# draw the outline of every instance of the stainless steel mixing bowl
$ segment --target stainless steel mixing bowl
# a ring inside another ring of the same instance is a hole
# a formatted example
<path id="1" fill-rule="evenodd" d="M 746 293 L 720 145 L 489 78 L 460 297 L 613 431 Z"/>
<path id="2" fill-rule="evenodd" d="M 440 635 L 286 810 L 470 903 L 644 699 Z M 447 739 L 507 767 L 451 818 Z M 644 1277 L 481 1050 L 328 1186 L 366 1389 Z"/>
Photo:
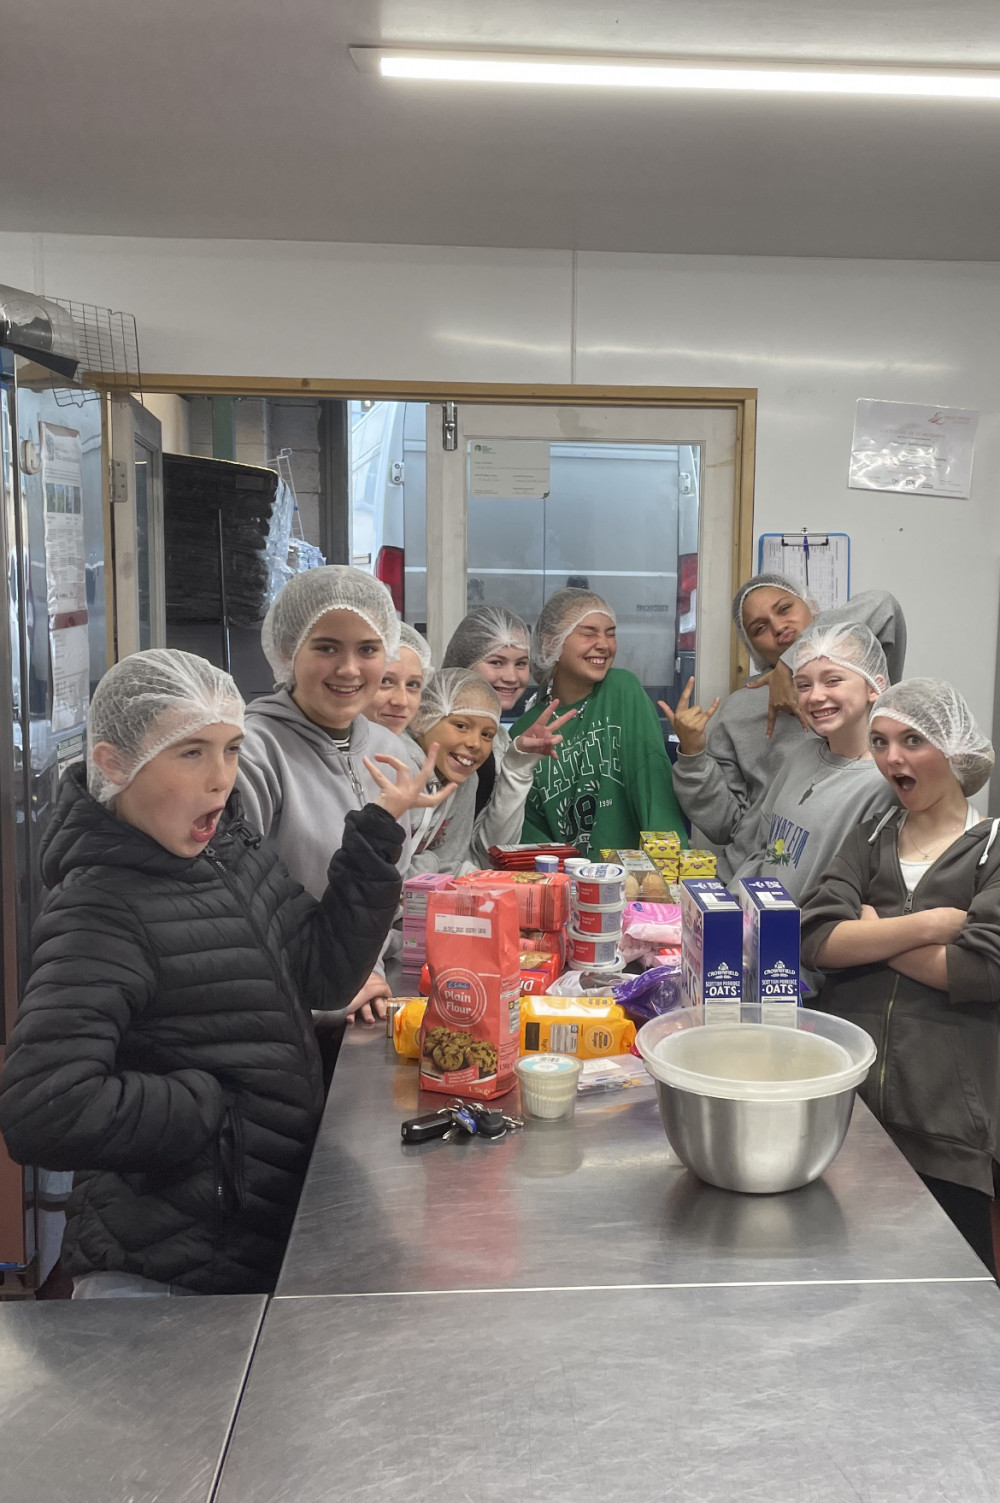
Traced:
<path id="1" fill-rule="evenodd" d="M 670 1143 L 683 1163 L 705 1181 L 725 1189 L 758 1194 L 782 1192 L 807 1184 L 823 1173 L 841 1148 L 850 1122 L 856 1091 L 854 1087 L 831 1096 L 774 1102 L 736 1100 L 696 1094 L 656 1080 L 661 1117 Z"/>

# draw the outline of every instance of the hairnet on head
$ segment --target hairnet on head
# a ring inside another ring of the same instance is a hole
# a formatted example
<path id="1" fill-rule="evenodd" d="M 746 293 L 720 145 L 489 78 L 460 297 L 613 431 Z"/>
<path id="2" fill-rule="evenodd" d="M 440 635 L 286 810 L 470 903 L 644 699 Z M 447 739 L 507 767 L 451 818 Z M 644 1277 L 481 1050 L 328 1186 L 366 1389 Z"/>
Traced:
<path id="1" fill-rule="evenodd" d="M 527 653 L 530 649 L 530 630 L 521 618 L 503 606 L 482 606 L 468 613 L 456 629 L 448 644 L 442 662 L 444 668 L 458 667 L 471 668 L 496 652 L 510 648 Z"/>
<path id="2" fill-rule="evenodd" d="M 792 673 L 798 673 L 807 664 L 818 659 L 826 659 L 863 677 L 880 694 L 889 684 L 889 675 L 883 650 L 877 639 L 867 626 L 860 623 L 839 623 L 832 625 L 812 626 L 801 634 L 792 648 Z"/>
<path id="3" fill-rule="evenodd" d="M 477 673 L 469 669 L 448 668 L 438 670 L 424 686 L 419 707 L 411 723 L 413 733 L 419 736 L 450 715 L 461 713 L 491 718 L 499 728 L 501 713 L 500 701 L 492 687 Z"/>
<path id="4" fill-rule="evenodd" d="M 153 649 L 132 654 L 111 667 L 98 682 L 89 708 L 87 727 L 87 783 L 89 792 L 100 803 L 107 804 L 132 781 L 142 767 L 163 750 L 215 723 L 244 727 L 244 702 L 231 676 L 200 657 L 175 649 Z M 93 748 L 104 741 L 115 749 L 123 780 L 114 782 L 93 761 Z"/>
<path id="5" fill-rule="evenodd" d="M 373 576 L 347 565 L 329 565 L 294 576 L 281 591 L 267 613 L 261 630 L 261 645 L 279 688 L 290 688 L 294 686 L 293 667 L 295 656 L 320 618 L 334 610 L 348 610 L 362 619 L 382 641 L 389 661 L 394 660 L 398 653 L 400 623 L 388 589 Z"/>
<path id="6" fill-rule="evenodd" d="M 396 654 L 392 659 L 387 658 L 387 663 L 398 661 L 402 648 L 408 648 L 418 657 L 425 677 L 432 671 L 432 661 L 430 645 L 409 623 L 399 622 L 399 642 Z"/>
<path id="7" fill-rule="evenodd" d="M 946 682 L 928 678 L 915 678 L 887 687 L 872 707 L 869 724 L 878 716 L 890 718 L 912 728 L 945 755 L 962 790 L 967 796 L 979 791 L 989 780 L 995 761 L 994 747 L 977 726 L 968 705 L 960 693 Z"/>
<path id="8" fill-rule="evenodd" d="M 757 667 L 767 667 L 767 662 L 755 649 L 747 633 L 744 622 L 744 607 L 747 597 L 760 588 L 772 588 L 784 591 L 804 601 L 809 607 L 813 615 L 818 614 L 818 606 L 815 600 L 805 592 L 798 582 L 780 573 L 774 572 L 755 575 L 740 586 L 733 600 L 733 625 Z"/>
<path id="9" fill-rule="evenodd" d="M 544 604 L 533 633 L 531 651 L 532 669 L 539 683 L 546 683 L 554 671 L 567 638 L 589 614 L 603 614 L 615 625 L 616 619 L 614 611 L 603 598 L 591 590 L 575 587 L 567 587 L 557 592 Z"/>

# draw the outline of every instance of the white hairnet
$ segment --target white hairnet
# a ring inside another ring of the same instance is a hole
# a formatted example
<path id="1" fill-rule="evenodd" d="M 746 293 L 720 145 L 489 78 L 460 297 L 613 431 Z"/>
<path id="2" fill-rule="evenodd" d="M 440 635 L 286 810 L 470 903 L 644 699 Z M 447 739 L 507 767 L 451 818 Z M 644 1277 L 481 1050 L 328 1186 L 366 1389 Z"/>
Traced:
<path id="1" fill-rule="evenodd" d="M 888 717 L 912 728 L 946 756 L 963 792 L 968 796 L 980 790 L 989 780 L 995 760 L 994 747 L 978 728 L 967 704 L 961 694 L 946 682 L 928 678 L 915 678 L 903 681 L 886 689 L 872 706 L 869 725 L 878 716 Z"/>
<path id="2" fill-rule="evenodd" d="M 487 659 L 492 653 L 509 648 L 528 652 L 530 648 L 530 632 L 524 621 L 503 606 L 483 606 L 467 614 L 456 629 L 449 642 L 442 661 L 442 667 L 449 668 L 454 667 L 471 668 L 476 664 Z"/>
<path id="3" fill-rule="evenodd" d="M 391 660 L 387 658 L 387 662 L 395 662 L 399 660 L 401 648 L 408 648 L 418 657 L 425 677 L 432 672 L 432 662 L 431 649 L 425 638 L 406 622 L 399 622 L 399 642 L 396 654 Z"/>
<path id="4" fill-rule="evenodd" d="M 281 591 L 268 611 L 261 630 L 261 645 L 275 678 L 277 688 L 290 688 L 294 686 L 293 665 L 296 654 L 319 619 L 332 610 L 349 610 L 367 623 L 384 644 L 387 661 L 393 661 L 398 653 L 400 623 L 388 589 L 373 576 L 346 565 L 328 565 L 293 577 Z"/>
<path id="5" fill-rule="evenodd" d="M 743 615 L 745 602 L 749 595 L 760 588 L 772 588 L 784 591 L 804 601 L 809 607 L 813 615 L 818 613 L 818 603 L 805 592 L 798 582 L 780 573 L 774 572 L 755 575 L 740 586 L 733 600 L 733 623 L 737 632 L 747 649 L 755 665 L 759 668 L 769 666 L 766 659 L 761 657 L 750 640 L 745 627 Z"/>
<path id="6" fill-rule="evenodd" d="M 416 735 L 420 735 L 448 716 L 461 713 L 491 718 L 499 728 L 501 712 L 500 702 L 492 687 L 473 670 L 458 668 L 439 669 L 424 687 L 418 709 L 411 724 L 411 730 Z"/>
<path id="7" fill-rule="evenodd" d="M 87 783 L 89 792 L 100 803 L 107 804 L 132 781 L 142 767 L 163 750 L 209 725 L 221 723 L 244 727 L 244 702 L 231 676 L 202 658 L 177 649 L 153 649 L 132 654 L 111 667 L 98 682 L 89 708 L 87 727 Z M 115 748 L 124 778 L 113 783 L 93 760 L 93 748 L 103 741 Z"/>
<path id="8" fill-rule="evenodd" d="M 866 625 L 859 623 L 839 623 L 834 625 L 809 627 L 799 636 L 792 649 L 792 672 L 797 673 L 808 663 L 818 659 L 827 659 L 863 677 L 880 694 L 889 684 L 889 675 L 883 650 L 878 640 Z"/>
<path id="9" fill-rule="evenodd" d="M 604 599 L 591 590 L 575 587 L 567 587 L 555 593 L 543 606 L 532 637 L 532 669 L 539 683 L 544 684 L 551 676 L 557 664 L 567 638 L 589 614 L 602 614 L 616 624 L 616 614 Z"/>

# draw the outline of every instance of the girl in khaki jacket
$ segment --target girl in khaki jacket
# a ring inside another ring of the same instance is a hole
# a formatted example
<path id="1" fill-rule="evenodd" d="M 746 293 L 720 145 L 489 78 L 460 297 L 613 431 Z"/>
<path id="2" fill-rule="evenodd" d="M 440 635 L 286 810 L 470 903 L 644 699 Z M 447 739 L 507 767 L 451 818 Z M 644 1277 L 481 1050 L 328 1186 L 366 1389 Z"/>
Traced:
<path id="1" fill-rule="evenodd" d="M 931 679 L 912 679 L 890 688 L 873 704 L 870 725 L 871 753 L 902 807 L 856 826 L 803 904 L 803 965 L 826 973 L 817 1006 L 863 1026 L 877 1044 L 876 1062 L 861 1095 L 987 1266 L 995 1271 L 992 1237 L 996 1167 L 1000 1151 L 1000 821 L 983 820 L 967 800 L 990 778 L 994 749 L 977 728 L 965 701 L 950 685 Z"/>

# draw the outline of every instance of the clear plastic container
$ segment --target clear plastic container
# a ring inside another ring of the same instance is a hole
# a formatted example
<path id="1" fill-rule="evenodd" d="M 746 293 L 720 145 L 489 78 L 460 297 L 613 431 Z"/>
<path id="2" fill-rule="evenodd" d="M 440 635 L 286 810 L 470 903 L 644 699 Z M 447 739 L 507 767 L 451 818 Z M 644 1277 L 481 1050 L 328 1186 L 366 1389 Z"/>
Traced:
<path id="1" fill-rule="evenodd" d="M 735 1101 L 799 1101 L 838 1094 L 858 1086 L 865 1078 L 876 1056 L 875 1044 L 865 1031 L 842 1018 L 796 1007 L 792 1026 L 769 1025 L 755 1021 L 760 1009 L 743 1008 L 748 1021 L 715 1024 L 706 1020 L 704 1008 L 679 1008 L 642 1026 L 635 1045 L 654 1078 L 675 1088 L 703 1096 Z"/>
<path id="2" fill-rule="evenodd" d="M 575 1110 L 577 1087 L 582 1069 L 582 1062 L 567 1055 L 549 1053 L 528 1056 L 518 1060 L 514 1068 L 519 1079 L 522 1110 L 529 1116 L 546 1120 L 556 1120 L 572 1116 Z"/>

